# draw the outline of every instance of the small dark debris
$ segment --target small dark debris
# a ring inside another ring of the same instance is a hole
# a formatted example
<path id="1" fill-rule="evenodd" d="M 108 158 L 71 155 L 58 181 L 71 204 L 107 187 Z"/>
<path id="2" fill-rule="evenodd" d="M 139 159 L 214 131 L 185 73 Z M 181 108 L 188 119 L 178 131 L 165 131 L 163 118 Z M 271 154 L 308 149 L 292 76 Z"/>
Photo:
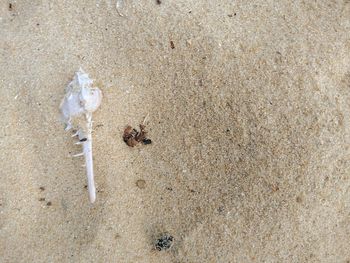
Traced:
<path id="1" fill-rule="evenodd" d="M 170 41 L 170 43 L 171 49 L 175 49 L 175 46 L 173 41 Z"/>
<path id="2" fill-rule="evenodd" d="M 146 181 L 142 179 L 140 179 L 136 181 L 136 186 L 141 189 L 144 189 L 146 186 Z"/>
<path id="3" fill-rule="evenodd" d="M 87 138 L 83 138 L 78 141 L 82 142 L 87 141 Z"/>
<path id="4" fill-rule="evenodd" d="M 84 188 L 87 189 L 88 187 L 88 185 L 84 185 Z"/>
<path id="5" fill-rule="evenodd" d="M 95 130 L 98 128 L 105 126 L 103 124 L 99 124 L 95 126 Z"/>
<path id="6" fill-rule="evenodd" d="M 52 202 L 50 201 L 49 202 L 48 201 L 46 205 L 48 206 L 51 206 L 52 204 Z"/>
<path id="7" fill-rule="evenodd" d="M 271 184 L 272 192 L 276 192 L 279 191 L 279 186 L 276 184 L 272 185 Z"/>
<path id="8" fill-rule="evenodd" d="M 191 194 L 192 193 L 195 193 L 196 191 L 192 189 L 190 189 Z"/>
<path id="9" fill-rule="evenodd" d="M 9 11 L 12 11 L 13 9 L 13 4 L 11 3 L 10 2 L 8 7 Z"/>
<path id="10" fill-rule="evenodd" d="M 191 11 L 187 12 L 190 14 L 193 12 Z"/>
<path id="11" fill-rule="evenodd" d="M 42 186 L 38 188 L 41 190 L 42 191 L 46 190 L 45 189 L 45 187 Z"/>
<path id="12" fill-rule="evenodd" d="M 45 201 L 45 198 L 39 198 L 39 201 Z"/>
<path id="13" fill-rule="evenodd" d="M 230 132 L 230 129 L 227 129 L 226 132 Z"/>
<path id="14" fill-rule="evenodd" d="M 166 190 L 172 191 L 173 189 L 170 187 L 166 187 Z"/>
<path id="15" fill-rule="evenodd" d="M 35 24 L 38 26 L 41 24 L 39 23 Z"/>
<path id="16" fill-rule="evenodd" d="M 302 201 L 302 199 L 299 195 L 296 199 L 297 204 L 298 203 L 301 203 Z"/>
<path id="17" fill-rule="evenodd" d="M 152 143 L 151 139 L 145 139 L 142 141 L 144 145 L 147 145 Z"/>
<path id="18" fill-rule="evenodd" d="M 145 125 L 140 124 L 139 127 L 140 127 L 140 131 L 138 131 L 130 126 L 126 126 L 128 127 L 124 130 L 123 138 L 124 142 L 129 146 L 132 147 L 136 146 L 139 142 L 143 142 L 144 145 L 149 144 L 152 142 L 151 140 L 146 138 L 147 132 L 145 129 Z"/>
<path id="19" fill-rule="evenodd" d="M 233 17 L 233 15 L 231 14 L 229 14 L 228 17 Z"/>
<path id="20" fill-rule="evenodd" d="M 156 0 L 156 3 L 159 5 L 162 3 L 161 0 Z"/>
<path id="21" fill-rule="evenodd" d="M 166 250 L 170 248 L 172 244 L 174 239 L 173 236 L 169 235 L 170 234 L 165 233 L 158 239 L 157 240 L 155 244 L 155 248 L 159 251 L 164 250 Z"/>

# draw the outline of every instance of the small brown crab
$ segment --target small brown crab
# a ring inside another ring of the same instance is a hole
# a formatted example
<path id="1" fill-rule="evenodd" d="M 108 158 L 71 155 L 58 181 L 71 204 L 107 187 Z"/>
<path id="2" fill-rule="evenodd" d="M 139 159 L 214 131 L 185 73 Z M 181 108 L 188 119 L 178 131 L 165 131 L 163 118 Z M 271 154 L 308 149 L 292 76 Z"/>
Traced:
<path id="1" fill-rule="evenodd" d="M 130 125 L 126 127 L 125 131 L 124 129 L 123 139 L 126 144 L 131 147 L 133 147 L 137 145 L 137 144 L 141 142 L 146 145 L 149 144 L 153 143 L 152 142 L 151 140 L 146 138 L 147 132 L 145 129 L 145 125 L 141 124 L 138 126 L 140 127 L 140 131 L 137 131 L 134 127 L 133 129 Z"/>

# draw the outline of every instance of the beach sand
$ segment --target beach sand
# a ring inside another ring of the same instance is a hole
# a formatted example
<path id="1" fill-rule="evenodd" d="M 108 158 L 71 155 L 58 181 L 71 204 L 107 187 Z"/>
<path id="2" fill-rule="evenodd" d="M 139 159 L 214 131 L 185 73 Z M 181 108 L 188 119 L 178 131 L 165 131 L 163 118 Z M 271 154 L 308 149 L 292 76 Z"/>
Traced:
<path id="1" fill-rule="evenodd" d="M 0 262 L 202 262 L 350 262 L 350 1 L 211 1 L 199 0 L 123 1 L 100 0 L 86 1 L 12 1 L 2 0 L 0 4 L 0 101 L 1 105 L 0 132 Z M 59 120 L 59 106 L 66 86 L 81 66 L 105 95 L 101 106 L 94 114 L 93 148 L 97 199 L 93 205 L 88 202 L 85 171 L 82 159 L 69 157 L 80 150 Z M 126 125 L 138 126 L 148 114 L 146 125 L 152 144 L 129 147 L 121 140 Z M 155 242 L 164 232 L 173 237 L 171 248 L 160 251 L 155 249 Z"/>

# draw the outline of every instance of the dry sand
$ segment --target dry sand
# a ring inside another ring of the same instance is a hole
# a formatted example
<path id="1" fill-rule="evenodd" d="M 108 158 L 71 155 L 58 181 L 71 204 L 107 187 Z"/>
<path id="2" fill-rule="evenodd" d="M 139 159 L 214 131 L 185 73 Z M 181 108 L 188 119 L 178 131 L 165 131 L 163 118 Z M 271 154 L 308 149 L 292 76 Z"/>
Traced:
<path id="1" fill-rule="evenodd" d="M 332 1 L 169 1 L 125 1 L 120 17 L 112 0 L 16 1 L 1 0 L 0 6 L 0 100 L 2 112 L 0 122 L 1 169 L 0 196 L 0 262 L 255 262 L 350 262 L 350 0 Z M 58 108 L 66 86 L 80 66 L 87 71 L 104 93 L 103 105 L 94 115 L 94 160 L 98 193 L 96 203 L 92 205 L 88 202 L 85 173 L 81 160 L 71 158 L 68 154 L 80 151 L 59 120 Z M 148 113 L 147 127 L 153 144 L 130 148 L 121 139 L 126 124 L 137 126 Z M 160 252 L 153 249 L 156 238 L 166 231 L 174 237 L 172 248 Z M 137 180 L 145 180 L 145 185 L 136 185 Z"/>

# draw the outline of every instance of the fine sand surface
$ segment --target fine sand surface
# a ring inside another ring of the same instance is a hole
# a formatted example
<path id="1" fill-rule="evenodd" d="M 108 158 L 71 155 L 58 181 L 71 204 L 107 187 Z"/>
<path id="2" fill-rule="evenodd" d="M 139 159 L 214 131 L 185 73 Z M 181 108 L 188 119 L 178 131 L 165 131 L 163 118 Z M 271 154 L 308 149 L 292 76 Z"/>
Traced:
<path id="1" fill-rule="evenodd" d="M 123 3 L 110 0 L 65 0 L 57 1 L 1 0 L 0 5 L 0 101 L 1 105 L 0 132 L 0 263 L 43 262 L 123 262 L 129 263 L 166 262 L 244 262 L 350 262 L 350 1 L 288 1 L 235 1 L 177 0 L 145 1 L 127 0 Z M 97 200 L 92 206 L 88 201 L 83 160 L 69 155 L 80 151 L 59 120 L 59 104 L 64 95 L 64 89 L 80 66 L 87 72 L 104 94 L 102 106 L 94 115 L 94 158 L 97 192 Z M 128 147 L 122 140 L 123 129 L 128 125 L 137 126 L 147 116 L 146 126 L 153 144 Z M 170 249 L 161 251 L 154 250 L 154 241 L 166 232 L 174 238 Z"/>

